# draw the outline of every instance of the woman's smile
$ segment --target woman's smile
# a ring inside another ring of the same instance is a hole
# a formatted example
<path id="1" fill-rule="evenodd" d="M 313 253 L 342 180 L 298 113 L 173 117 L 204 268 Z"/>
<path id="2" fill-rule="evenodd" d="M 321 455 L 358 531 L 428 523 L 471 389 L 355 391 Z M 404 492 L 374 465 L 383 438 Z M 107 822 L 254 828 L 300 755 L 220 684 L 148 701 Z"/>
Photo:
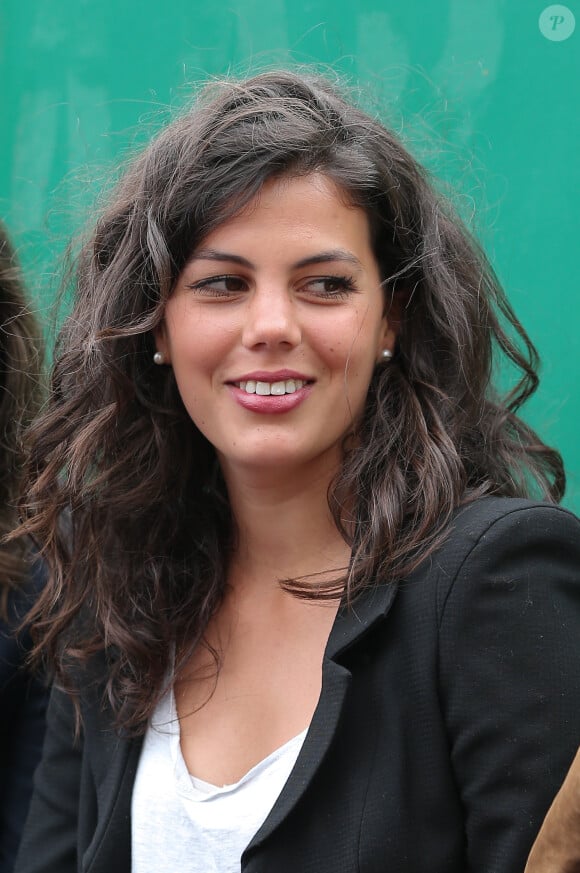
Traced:
<path id="1" fill-rule="evenodd" d="M 307 396 L 311 387 L 315 382 L 306 375 L 289 370 L 275 372 L 253 372 L 229 383 L 232 389 L 234 398 L 243 408 L 262 414 L 277 414 L 289 411 L 299 405 Z"/>
<path id="2" fill-rule="evenodd" d="M 332 453 L 338 465 L 342 440 L 361 415 L 373 370 L 382 349 L 395 343 L 384 314 L 384 300 L 378 266 L 371 246 L 368 219 L 363 210 L 352 206 L 332 181 L 321 175 L 271 180 L 242 212 L 210 232 L 195 250 L 181 274 L 166 307 L 164 322 L 157 334 L 157 344 L 172 367 L 183 402 L 194 423 L 214 445 L 224 467 L 310 464 Z"/>

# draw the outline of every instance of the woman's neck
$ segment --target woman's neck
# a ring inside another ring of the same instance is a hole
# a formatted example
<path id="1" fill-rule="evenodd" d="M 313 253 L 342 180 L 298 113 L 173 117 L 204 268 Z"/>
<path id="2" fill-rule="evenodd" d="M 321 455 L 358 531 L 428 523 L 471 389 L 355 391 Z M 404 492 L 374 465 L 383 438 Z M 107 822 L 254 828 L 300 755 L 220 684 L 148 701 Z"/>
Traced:
<path id="1" fill-rule="evenodd" d="M 230 475 L 225 473 L 230 502 L 238 530 L 238 545 L 232 557 L 230 580 L 233 584 L 260 585 L 269 582 L 278 583 L 280 579 L 296 578 L 322 573 L 331 578 L 349 565 L 350 549 L 338 530 L 330 511 L 327 497 L 331 476 L 287 476 L 265 477 Z"/>

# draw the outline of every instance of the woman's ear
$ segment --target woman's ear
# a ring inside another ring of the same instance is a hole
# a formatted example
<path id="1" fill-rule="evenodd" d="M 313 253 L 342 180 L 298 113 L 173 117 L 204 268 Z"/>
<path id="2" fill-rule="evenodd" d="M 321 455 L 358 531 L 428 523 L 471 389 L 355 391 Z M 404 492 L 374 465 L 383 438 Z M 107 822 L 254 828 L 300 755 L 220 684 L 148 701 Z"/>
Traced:
<path id="1" fill-rule="evenodd" d="M 390 287 L 385 288 L 385 299 L 384 328 L 382 350 L 387 349 L 393 354 L 403 321 L 405 308 L 410 298 L 409 288 L 403 285 L 398 285 L 394 288 Z"/>
<path id="2" fill-rule="evenodd" d="M 385 359 L 394 355 L 397 336 L 397 331 L 391 325 L 390 321 L 385 316 L 384 323 L 384 328 L 380 343 L 379 354 L 379 358 Z M 388 355 L 384 354 L 387 352 L 391 353 Z"/>

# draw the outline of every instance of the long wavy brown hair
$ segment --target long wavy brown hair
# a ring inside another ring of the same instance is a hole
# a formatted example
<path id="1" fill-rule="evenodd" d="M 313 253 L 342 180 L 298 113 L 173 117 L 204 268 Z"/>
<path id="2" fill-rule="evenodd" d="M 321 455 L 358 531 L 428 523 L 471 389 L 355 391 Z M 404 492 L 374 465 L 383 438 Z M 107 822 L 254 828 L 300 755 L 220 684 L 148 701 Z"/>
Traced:
<path id="1" fill-rule="evenodd" d="M 416 161 L 392 132 L 361 110 L 324 79 L 270 71 L 243 82 L 228 81 L 207 86 L 190 110 L 167 126 L 129 166 L 79 255 L 73 307 L 57 341 L 49 406 L 32 428 L 28 494 L 23 507 L 24 526 L 38 541 L 51 567 L 51 579 L 34 611 L 37 652 L 46 654 L 60 683 L 74 694 L 78 664 L 103 649 L 107 659 L 107 692 L 120 727 L 141 732 L 160 694 L 174 641 L 184 657 L 203 640 L 204 631 L 223 595 L 236 530 L 213 449 L 188 417 L 169 367 L 153 366 L 153 332 L 163 318 L 165 304 L 188 257 L 205 234 L 248 204 L 268 178 L 321 172 L 328 175 L 369 218 L 374 249 L 382 274 L 387 309 L 395 299 L 402 317 L 394 360 L 375 369 L 364 413 L 328 497 L 338 527 L 352 547 L 352 561 L 343 578 L 326 587 L 305 579 L 280 581 L 298 596 L 355 598 L 365 587 L 405 576 L 437 546 L 457 505 L 485 494 L 540 495 L 555 502 L 562 496 L 565 482 L 561 459 L 516 414 L 537 386 L 537 356 L 482 252 Z M 508 397 L 501 397 L 492 384 L 492 359 L 504 357 L 520 374 Z M 344 531 L 342 517 L 354 522 Z"/>
<path id="2" fill-rule="evenodd" d="M 27 303 L 21 271 L 5 228 L 0 222 L 0 617 L 6 618 L 9 591 L 27 579 L 29 541 L 22 536 L 8 540 L 3 539 L 18 524 L 18 504 L 23 484 L 24 453 L 22 443 L 22 433 L 39 407 L 42 391 L 41 373 L 43 352 L 42 333 L 37 320 Z"/>

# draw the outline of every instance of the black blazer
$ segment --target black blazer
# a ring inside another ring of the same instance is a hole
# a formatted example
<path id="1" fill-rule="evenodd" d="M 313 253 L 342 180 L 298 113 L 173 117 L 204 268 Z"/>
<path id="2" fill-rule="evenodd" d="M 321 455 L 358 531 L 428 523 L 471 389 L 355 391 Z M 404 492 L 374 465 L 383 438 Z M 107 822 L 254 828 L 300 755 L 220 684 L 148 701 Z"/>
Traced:
<path id="1" fill-rule="evenodd" d="M 324 656 L 322 693 L 297 763 L 270 815 L 242 855 L 242 873 L 520 873 L 537 830 L 580 741 L 580 523 L 563 509 L 525 501 L 487 498 L 459 511 L 447 542 L 411 576 L 396 586 L 379 585 L 356 601 L 353 611 L 339 611 Z M 71 706 L 62 693 L 53 693 L 46 748 L 16 873 L 130 873 L 131 792 L 140 753 L 140 741 L 116 737 L 95 692 L 83 695 L 84 735 L 73 750 Z"/>
<path id="2" fill-rule="evenodd" d="M 41 756 L 45 725 L 45 712 L 48 700 L 47 689 L 26 671 L 24 665 L 31 643 L 30 636 L 26 630 L 16 634 L 16 630 L 44 583 L 44 573 L 39 562 L 32 567 L 28 584 L 9 593 L 7 615 L 6 620 L 0 620 L 0 873 L 9 873 L 13 870 L 21 834 L 26 818 L 32 792 L 32 776 Z"/>

